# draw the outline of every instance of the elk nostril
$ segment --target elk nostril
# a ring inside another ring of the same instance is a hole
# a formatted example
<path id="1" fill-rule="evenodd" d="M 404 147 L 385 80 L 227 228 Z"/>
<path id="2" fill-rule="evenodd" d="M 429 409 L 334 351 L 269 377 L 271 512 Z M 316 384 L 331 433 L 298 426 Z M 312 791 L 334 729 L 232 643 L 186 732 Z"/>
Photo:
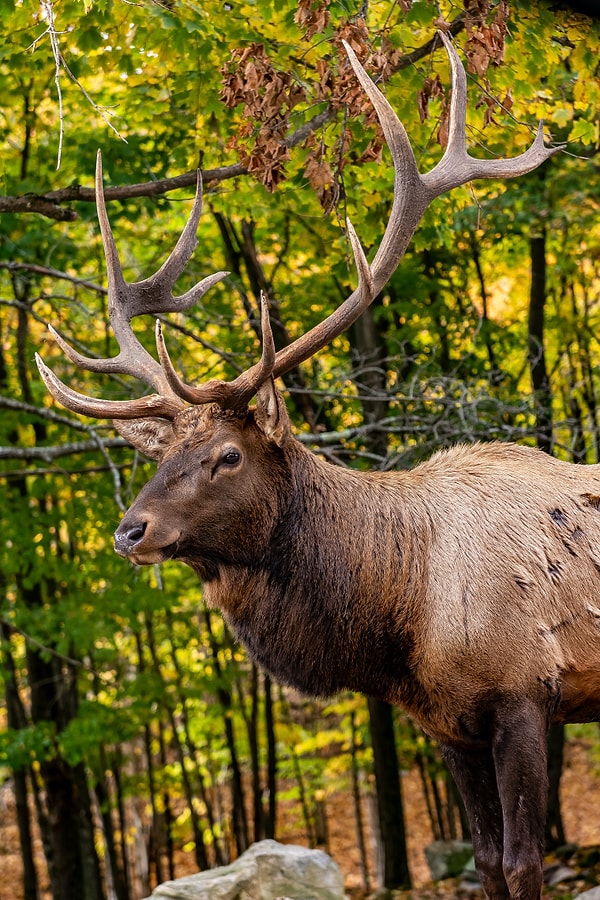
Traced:
<path id="1" fill-rule="evenodd" d="M 127 524 L 125 518 L 116 530 L 114 537 L 114 542 L 115 550 L 121 555 L 127 556 L 137 546 L 144 536 L 147 526 L 147 522 L 138 522 L 132 525 Z"/>
<path id="2" fill-rule="evenodd" d="M 135 525 L 125 531 L 124 536 L 123 534 L 124 539 L 133 544 L 137 543 L 141 540 L 145 533 L 147 525 L 148 523 L 144 522 Z"/>

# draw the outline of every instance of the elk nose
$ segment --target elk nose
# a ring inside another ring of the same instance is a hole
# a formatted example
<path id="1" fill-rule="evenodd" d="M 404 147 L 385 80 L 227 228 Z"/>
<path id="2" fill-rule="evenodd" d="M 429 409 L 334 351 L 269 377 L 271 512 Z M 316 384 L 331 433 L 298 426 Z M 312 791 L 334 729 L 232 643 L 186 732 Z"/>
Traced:
<path id="1" fill-rule="evenodd" d="M 139 522 L 132 525 L 128 524 L 125 518 L 114 533 L 114 547 L 116 552 L 123 556 L 128 556 L 144 536 L 148 522 Z"/>

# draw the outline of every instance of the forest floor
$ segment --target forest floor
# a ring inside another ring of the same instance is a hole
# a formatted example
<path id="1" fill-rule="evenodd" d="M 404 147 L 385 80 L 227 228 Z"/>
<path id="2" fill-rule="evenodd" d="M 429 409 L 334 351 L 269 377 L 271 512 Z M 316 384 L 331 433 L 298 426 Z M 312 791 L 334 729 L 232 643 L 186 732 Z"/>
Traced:
<path id="1" fill-rule="evenodd" d="M 572 897 L 600 883 L 600 775 L 590 761 L 589 746 L 585 739 L 571 738 L 565 748 L 565 761 L 561 783 L 561 805 L 566 836 L 569 843 L 580 849 L 563 858 L 548 858 L 548 867 L 551 872 L 561 864 L 571 870 L 570 877 L 556 885 L 545 888 L 544 898 Z M 476 900 L 483 895 L 480 891 L 469 889 L 458 879 L 449 879 L 437 885 L 432 884 L 423 848 L 432 841 L 431 828 L 419 779 L 416 772 L 403 775 L 403 781 L 409 862 L 414 887 L 412 891 L 396 894 L 403 900 L 453 900 L 459 898 Z M 362 900 L 375 890 L 365 891 L 364 878 L 357 846 L 356 828 L 351 799 L 348 795 L 337 794 L 327 797 L 328 850 L 343 871 L 348 895 L 353 900 Z M 22 871 L 13 795 L 8 782 L 0 790 L 0 900 L 22 900 Z M 285 843 L 306 844 L 295 815 L 280 821 L 278 839 Z M 185 861 L 178 853 L 181 870 L 178 876 L 194 871 L 190 853 Z M 369 858 L 369 881 L 374 886 L 374 862 Z M 36 841 L 36 852 L 42 861 L 41 843 Z M 51 900 L 47 889 L 42 896 L 42 900 Z"/>

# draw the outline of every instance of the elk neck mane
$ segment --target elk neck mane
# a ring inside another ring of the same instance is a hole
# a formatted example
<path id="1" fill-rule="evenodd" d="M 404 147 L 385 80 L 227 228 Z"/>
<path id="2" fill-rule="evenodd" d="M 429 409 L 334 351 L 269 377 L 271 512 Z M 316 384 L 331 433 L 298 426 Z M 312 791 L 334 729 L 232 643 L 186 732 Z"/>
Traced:
<path id="1" fill-rule="evenodd" d="M 292 477 L 288 496 L 262 556 L 252 566 L 220 565 L 219 577 L 205 584 L 206 601 L 222 610 L 240 641 L 248 648 L 254 659 L 279 679 L 313 695 L 330 695 L 346 687 L 382 697 L 397 696 L 398 677 L 409 674 L 410 660 L 422 602 L 429 525 L 423 510 L 408 508 L 401 486 L 410 473 L 362 473 L 325 463 L 292 438 L 284 447 Z M 404 698 L 408 705 L 416 698 Z"/>

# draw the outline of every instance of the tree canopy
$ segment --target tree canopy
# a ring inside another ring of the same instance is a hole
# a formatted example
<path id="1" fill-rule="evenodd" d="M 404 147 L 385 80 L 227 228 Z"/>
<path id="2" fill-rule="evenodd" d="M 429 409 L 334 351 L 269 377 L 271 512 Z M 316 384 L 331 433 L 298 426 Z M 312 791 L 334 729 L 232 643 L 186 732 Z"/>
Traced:
<path id="1" fill-rule="evenodd" d="M 389 213 L 393 188 L 389 154 L 372 110 L 349 67 L 342 40 L 350 44 L 405 124 L 422 172 L 439 161 L 447 136 L 449 66 L 436 32 L 450 33 L 468 69 L 468 140 L 474 156 L 515 156 L 528 146 L 542 118 L 546 142 L 568 145 L 539 170 L 515 182 L 476 182 L 436 201 L 427 212 L 400 267 L 363 319 L 325 351 L 284 378 L 298 437 L 339 465 L 402 468 L 452 440 L 524 439 L 578 461 L 599 460 L 598 379 L 600 36 L 598 23 L 559 4 L 497 0 L 341 2 L 322 0 L 38 0 L 0 0 L 0 486 L 2 510 L 0 625 L 3 686 L 0 770 L 14 778 L 24 863 L 24 896 L 33 900 L 45 870 L 33 857 L 31 835 L 41 829 L 53 897 L 103 898 L 110 882 L 120 900 L 134 897 L 175 872 L 175 844 L 203 867 L 225 861 L 255 837 L 281 833 L 280 807 L 293 801 L 311 842 L 319 840 L 323 795 L 351 785 L 360 835 L 360 795 L 369 791 L 373 752 L 364 700 L 350 696 L 314 708 L 281 690 L 251 665 L 216 615 L 201 606 L 201 588 L 181 566 L 135 571 L 112 553 L 112 530 L 151 468 L 106 423 L 82 419 L 58 408 L 47 395 L 32 362 L 37 350 L 62 378 L 92 396 L 127 398 L 145 389 L 127 379 L 82 373 L 60 355 L 45 326 L 49 323 L 85 354 L 107 356 L 117 349 L 108 324 L 105 266 L 94 204 L 93 176 L 97 151 L 102 151 L 108 210 L 128 281 L 156 269 L 174 246 L 190 208 L 198 166 L 206 189 L 197 250 L 181 280 L 182 290 L 214 271 L 230 271 L 189 313 L 165 317 L 166 338 L 179 370 L 189 382 L 231 376 L 258 358 L 259 292 L 268 295 L 276 344 L 282 346 L 333 310 L 357 282 L 343 222 L 352 220 L 368 255 L 375 251 Z M 397 716 L 397 750 L 403 767 L 421 766 L 433 798 L 442 771 L 433 749 Z M 136 834 L 149 861 L 143 873 L 134 864 L 124 834 Z M 140 339 L 154 352 L 151 321 L 135 323 Z M 438 812 L 433 830 L 446 837 L 456 826 Z M 55 829 L 48 810 L 61 812 Z"/>

